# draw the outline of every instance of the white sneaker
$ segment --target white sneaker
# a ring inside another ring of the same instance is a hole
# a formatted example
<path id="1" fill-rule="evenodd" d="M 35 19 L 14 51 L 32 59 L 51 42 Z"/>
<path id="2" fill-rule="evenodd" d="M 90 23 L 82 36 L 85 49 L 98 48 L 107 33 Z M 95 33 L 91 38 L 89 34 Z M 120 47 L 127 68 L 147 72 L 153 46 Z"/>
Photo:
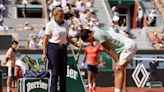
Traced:
<path id="1" fill-rule="evenodd" d="M 7 92 L 11 92 L 11 89 L 7 89 Z"/>

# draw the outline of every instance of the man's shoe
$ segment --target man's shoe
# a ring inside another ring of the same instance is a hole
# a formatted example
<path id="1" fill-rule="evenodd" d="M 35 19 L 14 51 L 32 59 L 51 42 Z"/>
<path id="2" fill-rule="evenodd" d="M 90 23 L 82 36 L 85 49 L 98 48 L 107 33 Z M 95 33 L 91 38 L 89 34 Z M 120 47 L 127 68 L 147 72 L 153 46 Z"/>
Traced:
<path id="1" fill-rule="evenodd" d="M 87 90 L 89 91 L 87 92 L 92 92 L 92 88 L 91 88 Z"/>
<path id="2" fill-rule="evenodd" d="M 96 92 L 96 87 L 92 87 L 92 92 Z"/>

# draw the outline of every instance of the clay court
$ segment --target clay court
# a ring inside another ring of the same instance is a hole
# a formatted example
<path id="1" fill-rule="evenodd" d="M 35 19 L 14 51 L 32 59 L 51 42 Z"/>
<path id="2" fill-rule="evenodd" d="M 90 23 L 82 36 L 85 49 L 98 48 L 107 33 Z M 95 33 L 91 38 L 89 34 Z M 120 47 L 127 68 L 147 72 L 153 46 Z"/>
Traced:
<path id="1" fill-rule="evenodd" d="M 128 92 L 164 92 L 164 88 L 137 88 L 133 87 L 129 87 L 127 88 Z M 114 92 L 114 87 L 97 87 L 97 92 Z M 18 92 L 16 88 L 14 88 L 13 87 L 12 92 Z M 3 92 L 6 92 L 6 88 L 3 88 Z"/>

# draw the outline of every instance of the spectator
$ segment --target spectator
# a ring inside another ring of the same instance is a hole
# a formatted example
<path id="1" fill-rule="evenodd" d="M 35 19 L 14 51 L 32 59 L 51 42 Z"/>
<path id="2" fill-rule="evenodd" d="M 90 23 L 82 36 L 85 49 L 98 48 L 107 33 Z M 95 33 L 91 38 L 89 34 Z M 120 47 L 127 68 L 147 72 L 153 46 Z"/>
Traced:
<path id="1" fill-rule="evenodd" d="M 155 10 L 152 10 L 148 16 L 148 26 L 153 26 L 154 27 L 156 23 L 156 14 Z"/>
<path id="2" fill-rule="evenodd" d="M 113 6 L 112 9 L 111 8 L 113 15 L 116 11 L 117 13 L 117 7 L 115 6 Z"/>
<path id="3" fill-rule="evenodd" d="M 28 39 L 27 48 L 34 49 L 38 48 L 38 44 L 37 37 L 34 33 L 32 36 L 31 34 L 29 41 Z"/>
<path id="4" fill-rule="evenodd" d="M 80 12 L 80 18 L 79 18 L 82 24 L 86 22 L 87 21 L 86 12 Z"/>
<path id="5" fill-rule="evenodd" d="M 126 24 L 122 24 L 120 27 L 120 33 L 125 36 L 128 37 L 128 33 Z"/>
<path id="6" fill-rule="evenodd" d="M 79 10 L 80 10 L 81 6 L 83 2 L 82 0 L 77 0 L 76 3 L 76 9 Z"/>
<path id="7" fill-rule="evenodd" d="M 64 19 L 68 20 L 69 18 L 70 20 L 73 15 L 71 11 L 70 12 L 69 7 L 65 7 Z"/>
<path id="8" fill-rule="evenodd" d="M 115 12 L 113 17 L 113 21 L 115 25 L 118 25 L 118 23 L 120 19 L 119 14 L 116 12 Z"/>
<path id="9" fill-rule="evenodd" d="M 78 19 L 75 15 L 72 17 L 72 21 L 75 26 L 79 25 L 80 23 L 81 25 L 80 19 L 79 21 L 79 17 Z"/>
<path id="10" fill-rule="evenodd" d="M 6 11 L 6 9 L 2 2 L 0 2 L 0 18 L 3 18 L 3 13 L 5 9 Z"/>
<path id="11" fill-rule="evenodd" d="M 160 42 L 160 40 L 156 32 L 154 32 L 152 36 L 152 41 L 153 45 L 161 43 Z"/>
<path id="12" fill-rule="evenodd" d="M 38 35 L 39 38 L 42 38 L 45 34 L 45 27 L 43 27 L 40 31 Z"/>
<path id="13" fill-rule="evenodd" d="M 0 31 L 8 31 L 9 28 L 7 28 L 9 27 L 3 24 L 4 20 L 2 19 L 0 19 Z"/>
<path id="14" fill-rule="evenodd" d="M 30 25 L 28 21 L 26 21 L 24 27 L 25 32 L 26 31 L 33 30 L 34 28 Z"/>
<path id="15" fill-rule="evenodd" d="M 110 31 L 115 32 L 114 27 L 115 27 L 114 24 L 113 22 L 109 28 Z"/>
<path id="16" fill-rule="evenodd" d="M 61 0 L 61 3 L 62 7 L 66 7 L 67 5 L 67 0 Z"/>
<path id="17" fill-rule="evenodd" d="M 43 40 L 45 33 L 45 27 L 43 27 L 40 31 L 38 35 L 39 39 L 38 46 L 40 48 L 42 48 Z"/>
<path id="18" fill-rule="evenodd" d="M 91 18 L 91 19 L 88 23 L 89 29 L 97 29 L 99 26 L 99 24 L 95 18 Z"/>
<path id="19" fill-rule="evenodd" d="M 143 20 L 143 10 L 139 5 L 138 12 L 138 16 L 136 20 L 137 20 L 137 28 L 141 29 L 142 28 Z"/>
<path id="20" fill-rule="evenodd" d="M 116 33 L 120 33 L 119 26 L 120 25 L 118 25 L 113 22 L 110 28 L 109 27 L 110 31 L 112 31 Z"/>
<path id="21" fill-rule="evenodd" d="M 162 35 L 161 42 L 164 46 L 164 32 Z"/>
<path id="22" fill-rule="evenodd" d="M 24 5 L 22 10 L 22 14 L 24 18 L 27 18 L 27 16 L 26 12 L 27 14 L 26 10 L 27 4 L 24 3 L 23 5 Z"/>
<path id="23" fill-rule="evenodd" d="M 86 11 L 86 8 L 84 3 L 81 3 L 81 5 L 78 10 L 83 12 Z"/>
<path id="24" fill-rule="evenodd" d="M 30 4 L 29 1 L 30 0 L 22 0 L 22 5 L 26 5 Z"/>
<path id="25" fill-rule="evenodd" d="M 157 70 L 157 66 L 159 66 L 159 62 L 158 62 L 153 61 L 149 63 L 149 67 L 150 77 L 150 81 L 157 81 L 158 79 Z"/>
<path id="26" fill-rule="evenodd" d="M 85 4 L 86 8 L 87 9 L 91 9 L 92 4 L 91 0 L 87 0 Z"/>

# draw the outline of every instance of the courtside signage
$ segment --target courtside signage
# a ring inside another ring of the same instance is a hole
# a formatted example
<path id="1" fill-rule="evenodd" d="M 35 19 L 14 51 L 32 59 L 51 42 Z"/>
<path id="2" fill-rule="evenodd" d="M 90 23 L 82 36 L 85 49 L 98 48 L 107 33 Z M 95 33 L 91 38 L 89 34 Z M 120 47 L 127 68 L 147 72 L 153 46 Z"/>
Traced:
<path id="1" fill-rule="evenodd" d="M 138 64 L 134 71 L 132 75 L 132 77 L 134 81 L 138 88 L 139 87 L 144 87 L 146 82 L 147 82 L 148 79 L 150 74 L 149 74 L 143 64 Z M 140 80 L 139 75 L 140 71 L 141 72 L 143 76 L 142 77 Z"/>
<path id="2" fill-rule="evenodd" d="M 25 91 L 23 92 L 48 92 L 49 88 L 49 86 L 48 82 L 49 84 L 48 79 L 25 79 L 24 82 L 25 84 L 24 88 L 25 86 Z"/>
<path id="3" fill-rule="evenodd" d="M 38 80 L 40 81 L 29 82 L 26 84 L 27 90 L 27 92 L 30 92 L 34 89 L 39 89 L 48 90 L 48 84 L 44 82 L 41 81 L 43 80 Z"/>
<path id="4" fill-rule="evenodd" d="M 78 75 L 78 71 L 77 71 L 73 69 L 72 70 L 68 64 L 67 66 L 67 77 L 72 79 L 77 80 Z"/>

